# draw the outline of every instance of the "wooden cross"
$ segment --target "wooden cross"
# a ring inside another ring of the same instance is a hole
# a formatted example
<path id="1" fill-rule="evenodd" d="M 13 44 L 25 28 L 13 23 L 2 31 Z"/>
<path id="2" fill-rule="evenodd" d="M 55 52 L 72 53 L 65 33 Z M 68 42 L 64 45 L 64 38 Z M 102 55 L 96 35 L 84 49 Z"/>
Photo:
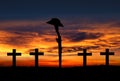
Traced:
<path id="1" fill-rule="evenodd" d="M 38 52 L 38 49 L 36 47 L 35 52 L 30 52 L 30 55 L 34 55 L 35 57 L 35 67 L 38 67 L 38 56 L 40 55 L 44 55 L 44 53 L 42 52 Z"/>
<path id="2" fill-rule="evenodd" d="M 16 56 L 21 56 L 21 53 L 16 53 L 16 48 L 15 50 L 14 48 L 12 53 L 7 53 L 7 56 L 12 56 L 13 58 L 12 57 L 13 61 L 12 59 L 13 63 L 13 67 L 16 67 Z"/>
<path id="3" fill-rule="evenodd" d="M 83 49 L 83 53 L 78 53 L 78 56 L 83 56 L 83 67 L 86 67 L 87 60 L 87 56 L 92 56 L 92 53 L 87 53 L 87 50 L 85 49 Z"/>
<path id="4" fill-rule="evenodd" d="M 106 57 L 106 66 L 109 66 L 109 55 L 114 55 L 114 52 L 109 52 L 109 48 L 108 50 L 107 48 L 105 52 L 100 52 L 100 55 L 105 55 Z"/>

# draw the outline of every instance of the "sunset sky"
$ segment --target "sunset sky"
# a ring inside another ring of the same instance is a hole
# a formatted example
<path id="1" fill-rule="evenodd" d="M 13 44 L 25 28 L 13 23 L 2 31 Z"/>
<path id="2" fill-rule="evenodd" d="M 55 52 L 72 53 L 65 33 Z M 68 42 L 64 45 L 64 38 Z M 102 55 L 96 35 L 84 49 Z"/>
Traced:
<path id="1" fill-rule="evenodd" d="M 21 52 L 23 56 L 18 56 L 17 59 L 17 66 L 34 66 L 34 56 L 30 56 L 29 53 L 34 51 L 35 47 L 39 49 L 39 51 L 44 52 L 45 56 L 39 56 L 39 64 L 42 66 L 58 66 L 58 51 L 56 39 L 57 38 L 56 33 L 53 26 L 46 23 L 48 21 L 52 18 L 59 18 L 63 24 L 64 26 L 65 27 L 60 27 L 60 31 L 62 38 L 62 45 L 63 49 L 62 64 L 64 66 L 81 66 L 82 64 L 82 56 L 77 56 L 78 53 L 83 51 L 81 50 L 85 48 L 89 51 L 87 52 L 92 52 L 92 56 L 88 56 L 87 63 L 89 65 L 101 65 L 105 64 L 105 56 L 100 56 L 100 52 L 104 52 L 106 48 L 109 48 L 111 52 L 115 52 L 115 56 L 110 56 L 110 64 L 113 65 L 120 65 L 120 1 L 116 0 L 99 0 L 101 1 L 95 0 L 0 0 L 0 66 L 11 66 L 12 64 L 12 57 L 8 56 L 7 57 L 7 52 L 12 52 L 12 49 L 17 49 L 17 52 Z"/>

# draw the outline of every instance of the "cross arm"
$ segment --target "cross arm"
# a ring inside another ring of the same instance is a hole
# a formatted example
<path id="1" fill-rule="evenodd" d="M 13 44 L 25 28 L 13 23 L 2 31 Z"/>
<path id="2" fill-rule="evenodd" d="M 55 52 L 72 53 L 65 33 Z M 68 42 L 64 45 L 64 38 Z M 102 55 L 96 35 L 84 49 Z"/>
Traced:
<path id="1" fill-rule="evenodd" d="M 38 55 L 44 55 L 44 52 L 39 52 Z"/>
<path id="2" fill-rule="evenodd" d="M 87 53 L 87 56 L 92 56 L 92 53 Z"/>
<path id="3" fill-rule="evenodd" d="M 110 52 L 109 55 L 114 55 L 114 52 Z"/>
<path id="4" fill-rule="evenodd" d="M 85 54 L 81 53 L 78 53 L 78 56 L 83 56 Z"/>
<path id="5" fill-rule="evenodd" d="M 11 53 L 7 53 L 8 56 L 14 55 L 17 56 L 21 56 L 21 53 L 14 53 L 16 54 Z"/>
<path id="6" fill-rule="evenodd" d="M 14 54 L 8 53 L 6 54 L 9 56 L 13 55 Z"/>
<path id="7" fill-rule="evenodd" d="M 100 55 L 114 55 L 114 52 L 104 53 L 106 52 L 101 52 Z"/>
<path id="8" fill-rule="evenodd" d="M 30 55 L 35 55 L 34 51 L 33 54 L 31 51 Z"/>
<path id="9" fill-rule="evenodd" d="M 106 53 L 104 52 L 100 52 L 100 55 L 106 55 Z"/>
<path id="10" fill-rule="evenodd" d="M 15 55 L 20 56 L 21 56 L 21 53 L 18 53 Z"/>

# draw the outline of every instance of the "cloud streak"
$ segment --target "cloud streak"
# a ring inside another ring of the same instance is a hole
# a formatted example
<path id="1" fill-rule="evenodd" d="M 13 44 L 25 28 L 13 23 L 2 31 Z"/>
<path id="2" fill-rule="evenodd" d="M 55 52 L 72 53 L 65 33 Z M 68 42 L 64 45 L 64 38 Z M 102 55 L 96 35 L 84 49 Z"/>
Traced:
<path id="1" fill-rule="evenodd" d="M 78 33 L 73 33 L 70 35 L 69 35 L 65 37 L 71 40 L 69 41 L 76 42 L 77 42 L 85 40 L 93 39 L 93 40 L 101 37 L 105 35 L 102 33 L 96 33 L 82 32 L 76 32 Z"/>

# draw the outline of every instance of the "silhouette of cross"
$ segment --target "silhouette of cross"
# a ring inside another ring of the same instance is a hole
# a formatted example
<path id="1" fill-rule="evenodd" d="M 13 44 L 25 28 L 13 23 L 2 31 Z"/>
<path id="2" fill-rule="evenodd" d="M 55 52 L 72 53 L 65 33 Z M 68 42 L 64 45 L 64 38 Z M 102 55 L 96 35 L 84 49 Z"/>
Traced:
<path id="1" fill-rule="evenodd" d="M 16 53 L 16 48 L 15 50 L 14 48 L 12 53 L 7 53 L 7 56 L 12 56 L 13 58 L 12 57 L 13 61 L 12 59 L 13 63 L 13 67 L 16 67 L 16 56 L 21 56 L 21 53 Z"/>
<path id="2" fill-rule="evenodd" d="M 44 55 L 44 53 L 42 52 L 38 52 L 38 49 L 36 47 L 35 52 L 30 52 L 30 55 L 34 55 L 35 57 L 35 67 L 38 67 L 38 56 L 40 55 Z"/>
<path id="3" fill-rule="evenodd" d="M 110 55 L 114 55 L 114 52 L 109 52 L 109 48 L 108 50 L 107 48 L 105 52 L 100 52 L 100 55 L 105 55 L 106 57 L 106 66 L 109 66 L 109 57 Z"/>
<path id="4" fill-rule="evenodd" d="M 86 67 L 87 60 L 87 56 L 91 56 L 93 54 L 91 53 L 87 53 L 87 50 L 85 49 L 83 49 L 83 53 L 78 53 L 78 56 L 83 56 L 83 67 Z"/>

